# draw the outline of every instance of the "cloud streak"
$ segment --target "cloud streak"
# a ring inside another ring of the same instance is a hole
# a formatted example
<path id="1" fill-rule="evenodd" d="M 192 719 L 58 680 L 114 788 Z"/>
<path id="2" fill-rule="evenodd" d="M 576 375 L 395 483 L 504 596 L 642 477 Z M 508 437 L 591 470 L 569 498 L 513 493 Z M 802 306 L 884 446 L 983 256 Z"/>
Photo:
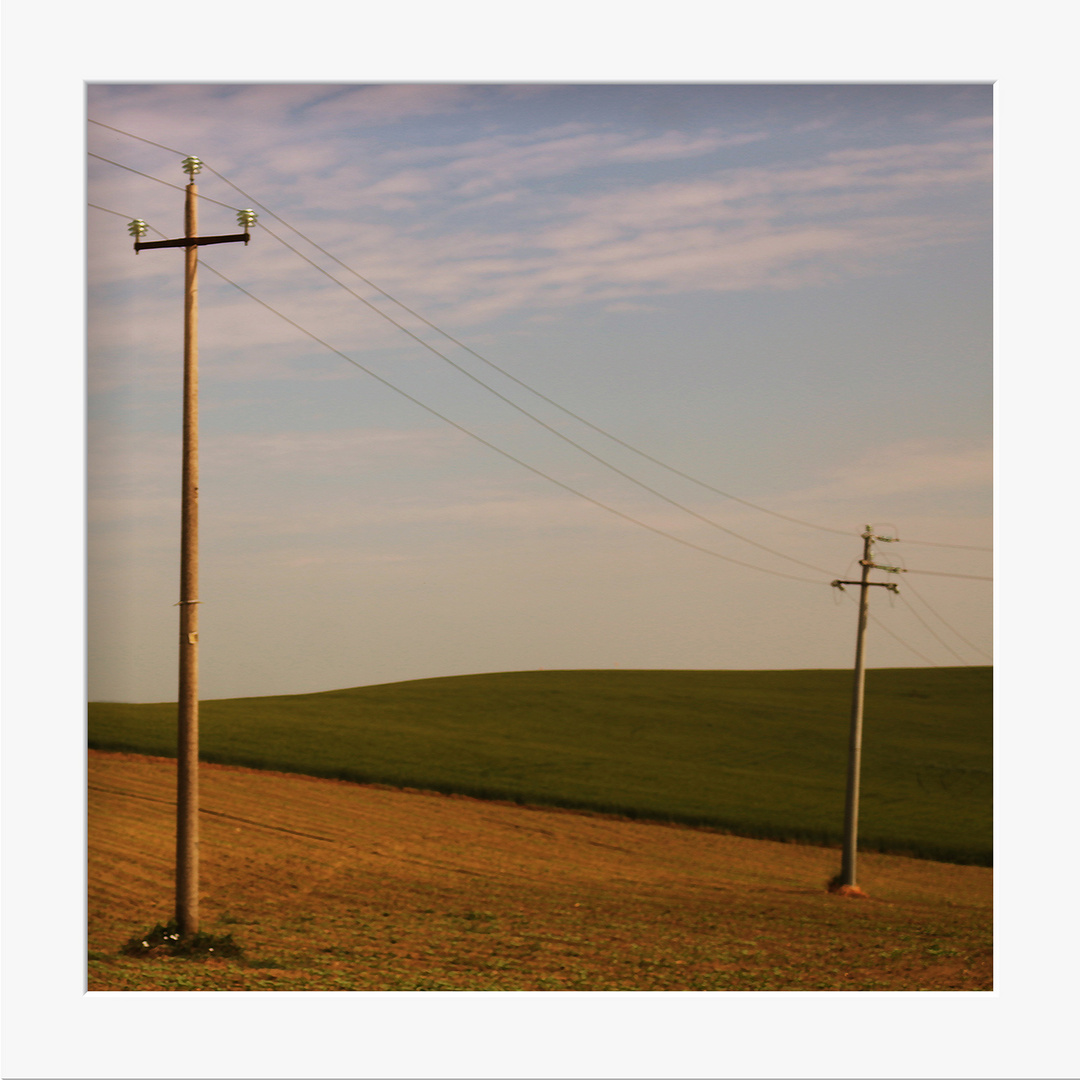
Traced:
<path id="1" fill-rule="evenodd" d="M 954 126 L 946 140 L 835 148 L 767 165 L 732 167 L 725 160 L 740 147 L 782 139 L 784 133 L 713 126 L 691 130 L 617 129 L 579 121 L 452 142 L 431 131 L 410 147 L 374 143 L 362 128 L 371 117 L 396 120 L 485 109 L 492 91 L 464 86 L 295 87 L 268 96 L 263 88 L 186 88 L 183 94 L 157 92 L 170 109 L 217 97 L 246 117 L 266 107 L 269 122 L 283 123 L 296 137 L 259 150 L 271 172 L 261 176 L 258 162 L 240 169 L 237 181 L 257 196 L 273 188 L 272 207 L 367 276 L 460 328 L 515 311 L 527 316 L 585 303 L 639 304 L 678 293 L 783 290 L 818 286 L 848 277 L 879 273 L 920 252 L 969 239 L 983 227 L 978 214 L 957 212 L 958 202 L 988 190 L 989 146 L 978 129 Z M 355 317 L 355 303 L 272 243 L 260 245 L 256 276 L 245 283 L 271 304 L 283 299 L 303 280 L 310 296 L 296 321 L 335 336 Z M 121 258 L 105 244 L 94 275 L 101 283 L 132 281 L 136 268 Z M 120 201 L 134 202 L 139 178 L 110 178 L 99 164 L 92 172 L 107 187 L 118 183 Z M 691 175 L 679 180 L 656 178 L 649 167 L 675 160 L 694 163 Z M 141 217 L 177 199 L 164 188 L 139 199 Z M 243 198 L 207 176 L 204 191 L 238 204 Z M 584 190 L 576 178 L 600 170 L 605 178 Z M 242 130 L 233 154 L 253 137 Z M 356 137 L 344 138 L 353 119 Z"/>

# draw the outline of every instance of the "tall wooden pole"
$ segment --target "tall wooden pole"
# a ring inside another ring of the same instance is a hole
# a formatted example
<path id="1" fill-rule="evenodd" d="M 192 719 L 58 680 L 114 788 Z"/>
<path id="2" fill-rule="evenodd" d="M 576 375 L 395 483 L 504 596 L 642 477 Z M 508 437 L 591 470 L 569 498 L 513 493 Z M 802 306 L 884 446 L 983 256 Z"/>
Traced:
<path id="1" fill-rule="evenodd" d="M 198 645 L 198 503 L 199 493 L 198 432 L 197 244 L 185 247 L 184 349 L 182 462 L 178 725 L 177 827 L 176 856 L 176 917 L 181 935 L 193 935 L 199 931 L 199 812 L 198 762 L 199 758 Z M 197 188 L 193 177 L 186 189 L 185 238 L 197 236 Z"/>
<path id="2" fill-rule="evenodd" d="M 257 216 L 250 208 L 238 212 L 238 223 L 244 227 L 244 233 L 198 237 L 197 188 L 194 180 L 203 163 L 194 156 L 185 158 L 180 166 L 190 177 L 185 200 L 185 238 L 144 242 L 148 227 L 143 219 L 133 219 L 128 228 L 135 241 L 135 251 L 179 247 L 185 248 L 184 334 L 179 651 L 176 868 L 176 919 L 180 934 L 186 937 L 199 932 L 199 729 L 198 642 L 199 569 L 198 564 L 198 508 L 199 504 L 197 278 L 198 246 L 237 242 L 248 244 Z"/>

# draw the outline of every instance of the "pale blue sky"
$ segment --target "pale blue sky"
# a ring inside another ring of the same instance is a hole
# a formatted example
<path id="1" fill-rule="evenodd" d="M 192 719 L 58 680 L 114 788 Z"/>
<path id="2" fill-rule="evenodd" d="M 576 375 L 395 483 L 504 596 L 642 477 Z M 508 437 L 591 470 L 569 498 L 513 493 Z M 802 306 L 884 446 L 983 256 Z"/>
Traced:
<path id="1" fill-rule="evenodd" d="M 852 656 L 855 609 L 827 583 L 854 574 L 863 523 L 908 539 L 989 547 L 991 535 L 990 85 L 90 85 L 88 117 L 201 159 L 346 264 L 527 385 L 656 458 L 723 491 L 849 536 L 796 526 L 699 488 L 605 439 L 433 332 L 260 211 L 263 223 L 463 367 L 598 456 L 715 523 L 821 571 L 761 551 L 629 483 L 470 381 L 257 228 L 251 244 L 202 249 L 203 260 L 350 357 L 508 453 L 617 510 L 721 555 L 812 581 L 791 581 L 708 556 L 618 518 L 492 452 L 318 345 L 204 269 L 201 274 L 203 697 L 283 693 L 479 671 L 575 667 L 848 667 Z M 133 253 L 122 217 L 89 209 L 90 697 L 157 701 L 173 698 L 178 501 L 181 262 L 177 251 Z M 882 667 L 985 662 L 991 646 L 989 582 L 910 574 L 900 603 L 875 595 L 869 662 Z M 182 194 L 91 156 L 88 201 L 174 235 L 182 231 Z M 89 124 L 89 151 L 174 184 L 185 182 L 176 154 Z M 914 569 L 990 575 L 989 554 L 898 543 L 881 554 Z M 201 232 L 233 231 L 233 211 L 202 202 Z M 206 171 L 199 192 L 236 207 L 251 202 Z"/>

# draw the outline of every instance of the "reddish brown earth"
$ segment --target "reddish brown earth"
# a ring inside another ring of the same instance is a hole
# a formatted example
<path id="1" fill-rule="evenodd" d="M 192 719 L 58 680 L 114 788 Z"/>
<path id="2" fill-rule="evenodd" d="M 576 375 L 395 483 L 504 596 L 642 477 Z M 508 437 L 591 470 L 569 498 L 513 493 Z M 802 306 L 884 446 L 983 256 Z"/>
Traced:
<path id="1" fill-rule="evenodd" d="M 827 886 L 839 863 L 838 851 L 732 837 L 713 832 L 212 765 L 202 765 L 202 930 L 233 935 L 246 949 L 242 960 L 125 957 L 118 951 L 126 940 L 168 920 L 172 913 L 175 762 L 139 755 L 89 753 L 89 990 L 991 990 L 992 870 L 871 854 L 861 855 L 859 881 L 869 897 L 859 900 L 829 893 Z"/>

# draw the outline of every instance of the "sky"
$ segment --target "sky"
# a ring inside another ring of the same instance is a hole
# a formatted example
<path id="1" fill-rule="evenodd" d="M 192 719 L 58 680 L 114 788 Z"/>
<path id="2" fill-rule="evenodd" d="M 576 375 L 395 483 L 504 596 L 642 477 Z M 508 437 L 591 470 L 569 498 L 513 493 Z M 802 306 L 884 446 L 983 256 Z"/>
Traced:
<path id="1" fill-rule="evenodd" d="M 876 545 L 878 562 L 905 567 L 898 598 L 872 589 L 867 664 L 886 668 L 991 662 L 992 424 L 991 84 L 280 84 L 90 83 L 87 89 L 88 684 L 91 700 L 175 700 L 183 258 L 178 250 L 134 252 L 125 224 L 137 216 L 170 238 L 183 233 L 182 155 L 200 156 L 200 232 L 236 232 L 235 207 L 259 212 L 251 242 L 200 249 L 201 539 L 201 697 L 295 693 L 488 671 L 581 668 L 846 668 L 853 662 L 856 604 L 829 582 L 857 577 L 863 527 L 901 541 Z"/>

